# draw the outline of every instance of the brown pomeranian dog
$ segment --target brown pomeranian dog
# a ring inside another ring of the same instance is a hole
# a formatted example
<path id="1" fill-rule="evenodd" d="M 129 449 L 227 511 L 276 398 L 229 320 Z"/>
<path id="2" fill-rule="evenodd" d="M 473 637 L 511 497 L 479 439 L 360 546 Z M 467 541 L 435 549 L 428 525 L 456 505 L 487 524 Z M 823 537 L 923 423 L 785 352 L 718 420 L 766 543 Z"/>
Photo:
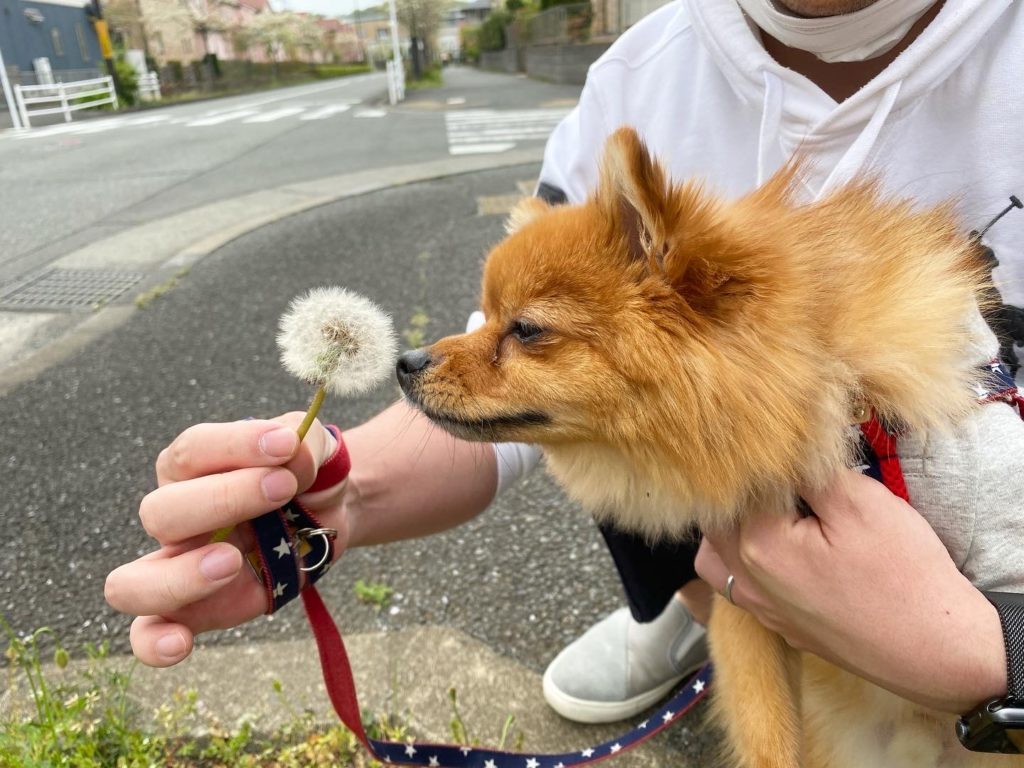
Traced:
<path id="1" fill-rule="evenodd" d="M 798 487 L 823 487 L 839 470 L 858 464 L 855 424 L 870 412 L 910 433 L 947 434 L 976 410 L 977 359 L 970 354 L 984 274 L 950 207 L 916 210 L 907 202 L 884 199 L 872 181 L 850 184 L 813 205 L 797 206 L 793 197 L 800 166 L 792 163 L 756 192 L 732 202 L 716 199 L 694 183 L 672 184 L 632 129 L 620 129 L 608 140 L 596 194 L 580 206 L 550 207 L 535 198 L 521 202 L 509 221 L 509 237 L 487 257 L 482 286 L 483 327 L 402 356 L 398 376 L 408 399 L 436 424 L 468 441 L 525 441 L 542 446 L 549 469 L 569 494 L 595 515 L 653 538 L 685 536 L 694 524 L 706 531 L 732 526 L 753 510 L 792 510 Z M 716 705 L 737 763 L 748 768 L 924 768 L 928 766 L 1024 766 L 1024 759 L 976 755 L 955 745 L 952 717 L 911 704 L 808 654 L 799 654 L 745 612 L 717 598 L 709 631 L 716 670 Z M 913 738 L 893 739 L 904 728 Z"/>

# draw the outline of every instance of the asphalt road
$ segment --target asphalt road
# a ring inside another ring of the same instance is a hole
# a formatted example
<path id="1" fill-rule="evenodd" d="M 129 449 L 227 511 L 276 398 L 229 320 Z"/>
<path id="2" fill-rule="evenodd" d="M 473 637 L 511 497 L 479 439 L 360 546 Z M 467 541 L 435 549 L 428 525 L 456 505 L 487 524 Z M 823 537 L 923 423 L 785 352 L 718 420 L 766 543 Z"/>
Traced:
<path id="1" fill-rule="evenodd" d="M 533 181 L 539 168 L 531 166 L 446 179 L 354 198 L 298 215 L 240 238 L 193 268 L 182 284 L 127 323 L 0 400 L 4 514 L 9 526 L 7 545 L 0 550 L 0 608 L 19 632 L 48 624 L 69 641 L 109 639 L 117 650 L 126 650 L 128 621 L 107 608 L 101 595 L 104 576 L 111 568 L 152 548 L 137 520 L 138 501 L 155 483 L 151 464 L 159 450 L 179 431 L 193 422 L 272 414 L 303 407 L 310 394 L 278 365 L 274 340 L 276 321 L 291 297 L 314 285 L 339 283 L 377 299 L 393 316 L 399 331 L 410 328 L 413 314 L 427 314 L 427 339 L 458 331 L 476 305 L 480 263 L 488 248 L 502 236 L 502 216 L 477 214 L 480 197 L 515 194 L 518 182 Z M 595 619 L 621 602 L 621 590 L 595 527 L 540 472 L 466 527 L 434 538 L 351 552 L 323 583 L 323 594 L 348 632 L 437 622 L 456 627 L 538 670 Z M 292 605 L 276 617 L 209 638 L 209 642 L 230 643 L 306 631 L 301 610 Z M 368 397 L 326 404 L 325 416 L 345 426 L 362 421 L 398 397 L 391 383 Z M 392 609 L 381 614 L 355 600 L 353 584 L 359 578 L 386 583 L 396 590 Z"/>
<path id="2" fill-rule="evenodd" d="M 242 96 L 136 111 L 41 128 L 24 134 L 0 131 L 0 292 L 4 284 L 77 248 L 139 224 L 215 201 L 259 190 L 331 175 L 425 161 L 459 152 L 496 151 L 543 141 L 548 131 L 575 102 L 580 89 L 459 68 L 445 69 L 445 88 L 411 93 L 408 101 L 395 108 L 385 106 L 386 84 L 383 74 L 363 75 Z"/>

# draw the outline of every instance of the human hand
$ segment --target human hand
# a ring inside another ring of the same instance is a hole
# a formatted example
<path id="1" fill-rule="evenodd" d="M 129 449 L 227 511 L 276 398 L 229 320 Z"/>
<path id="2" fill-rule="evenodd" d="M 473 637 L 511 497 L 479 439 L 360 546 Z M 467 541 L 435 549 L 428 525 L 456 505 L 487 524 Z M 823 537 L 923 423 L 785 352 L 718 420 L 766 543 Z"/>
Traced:
<path id="1" fill-rule="evenodd" d="M 334 452 L 334 437 L 316 422 L 301 445 L 294 430 L 304 416 L 300 411 L 269 420 L 252 420 L 221 424 L 199 424 L 184 431 L 156 458 L 158 488 L 144 497 L 138 510 L 143 527 L 159 544 L 161 548 L 112 571 L 106 579 L 105 598 L 118 611 L 138 616 L 133 622 L 130 637 L 134 654 L 146 665 L 164 667 L 180 662 L 191 652 L 195 635 L 208 630 L 232 627 L 266 613 L 267 599 L 263 587 L 244 564 L 242 554 L 255 546 L 247 526 L 236 527 L 225 542 L 211 543 L 212 531 L 237 525 L 279 507 L 312 484 L 318 467 Z M 337 557 L 345 548 L 347 532 L 341 507 L 344 483 L 303 497 L 303 503 L 328 526 L 339 530 L 334 549 Z"/>
<path id="2" fill-rule="evenodd" d="M 802 518 L 798 513 L 755 515 L 733 532 L 706 535 L 697 558 L 697 572 L 716 590 L 723 591 L 729 573 L 734 577 L 732 600 L 799 650 L 808 651 L 915 702 L 953 712 L 963 711 L 1006 690 L 1005 658 L 999 620 L 994 608 L 957 569 L 940 540 L 922 516 L 880 484 L 852 470 L 841 475 L 826 489 L 802 494 L 816 515 Z"/>

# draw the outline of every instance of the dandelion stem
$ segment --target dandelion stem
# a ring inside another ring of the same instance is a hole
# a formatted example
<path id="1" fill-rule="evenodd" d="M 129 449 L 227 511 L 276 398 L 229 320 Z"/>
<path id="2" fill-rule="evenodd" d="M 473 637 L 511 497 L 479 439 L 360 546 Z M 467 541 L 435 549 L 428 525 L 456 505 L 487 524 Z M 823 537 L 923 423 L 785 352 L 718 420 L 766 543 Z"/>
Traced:
<path id="1" fill-rule="evenodd" d="M 324 386 L 320 386 L 316 391 L 308 407 L 306 415 L 296 431 L 300 442 L 303 440 L 316 417 L 321 407 L 325 397 L 326 391 Z M 223 541 L 227 538 L 234 529 L 234 526 L 226 526 L 216 531 L 211 538 L 211 543 L 215 543 Z"/>
<path id="2" fill-rule="evenodd" d="M 297 434 L 301 443 L 317 415 L 323 402 L 326 393 L 325 386 L 319 386 L 310 403 L 304 419 L 297 429 Z"/>

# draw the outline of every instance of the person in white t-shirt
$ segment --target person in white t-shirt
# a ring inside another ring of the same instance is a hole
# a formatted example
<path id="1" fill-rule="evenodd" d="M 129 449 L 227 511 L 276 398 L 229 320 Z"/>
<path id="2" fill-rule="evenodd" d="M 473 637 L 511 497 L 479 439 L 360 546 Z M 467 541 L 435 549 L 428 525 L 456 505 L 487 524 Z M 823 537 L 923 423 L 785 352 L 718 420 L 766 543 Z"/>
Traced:
<path id="1" fill-rule="evenodd" d="M 887 187 L 927 202 L 958 194 L 979 225 L 1024 181 L 1024 111 L 1018 83 L 1024 12 L 1009 0 L 959 0 L 955 2 L 799 0 L 676 0 L 632 28 L 593 66 L 576 111 L 554 132 L 547 149 L 539 192 L 576 202 L 593 187 L 602 138 L 619 125 L 632 123 L 675 176 L 702 176 L 725 195 L 746 192 L 773 171 L 798 145 L 813 151 L 816 163 L 806 191 L 809 199 L 863 169 L 882 171 Z M 734 601 L 792 642 L 919 703 L 958 713 L 1008 690 L 1001 625 L 993 605 L 960 573 L 931 529 L 874 481 L 856 475 L 806 499 L 829 532 L 827 538 L 763 520 L 704 546 L 697 562 L 708 583 L 690 580 L 673 605 L 669 630 L 624 619 L 602 639 L 631 661 L 613 673 L 628 682 L 641 676 L 646 690 L 665 684 L 663 671 L 637 673 L 679 641 L 699 657 L 700 632 L 691 615 L 702 618 L 712 589 L 721 590 L 728 573 L 735 576 Z M 275 420 L 196 425 L 178 436 L 157 458 L 158 486 L 139 507 L 143 524 L 161 548 L 110 573 L 105 594 L 113 607 L 136 616 L 131 632 L 132 651 L 146 664 L 169 667 L 187 657 L 199 632 L 239 625 L 264 613 L 267 599 L 240 554 L 250 546 L 241 527 L 228 542 L 208 544 L 211 531 L 267 512 L 311 485 L 316 469 L 335 449 L 332 433 L 315 427 L 300 446 L 291 428 L 300 416 L 293 414 Z M 438 430 L 403 402 L 343 434 L 353 465 L 347 482 L 300 498 L 338 532 L 337 550 L 435 533 L 467 520 L 484 510 L 497 492 L 531 464 L 530 448 L 464 443 Z M 1000 260 L 996 277 L 1008 306 L 1022 304 L 1024 215 L 1000 224 L 988 238 Z M 807 14 L 846 14 L 811 23 L 784 10 Z M 629 637 L 655 627 L 637 654 Z M 912 608 L 893 615 L 891 594 Z M 589 705 L 588 693 L 576 697 L 561 677 L 562 692 Z M 618 684 L 628 700 L 636 693 Z"/>
<path id="2" fill-rule="evenodd" d="M 592 66 L 578 107 L 555 131 L 547 146 L 537 194 L 552 202 L 581 203 L 596 186 L 600 151 L 606 137 L 619 126 L 632 124 L 675 179 L 701 177 L 713 189 L 737 197 L 760 184 L 799 148 L 812 157 L 813 169 L 802 191 L 810 201 L 864 170 L 881 175 L 888 190 L 928 203 L 957 198 L 969 223 L 979 228 L 1014 194 L 1024 192 L 1024 100 L 1016 63 L 1024 49 L 1024 12 L 1005 0 L 875 2 L 832 0 L 683 0 L 658 9 L 625 34 Z M 603 526 L 602 530 L 621 574 L 631 610 L 621 609 L 597 624 L 553 661 L 544 675 L 544 693 L 550 705 L 565 717 L 582 722 L 605 722 L 632 716 L 658 700 L 704 659 L 702 622 L 708 613 L 709 583 L 719 590 L 732 572 L 737 603 L 747 608 L 769 598 L 746 591 L 759 580 L 745 577 L 740 548 L 774 551 L 772 566 L 780 569 L 790 551 L 740 539 L 703 549 L 699 580 L 694 566 L 697 543 L 649 546 L 642 540 Z M 988 235 L 1000 262 L 994 276 L 1003 293 L 1008 315 L 1024 318 L 1023 215 L 1001 221 Z M 1015 366 L 1012 342 L 1003 346 Z"/>

